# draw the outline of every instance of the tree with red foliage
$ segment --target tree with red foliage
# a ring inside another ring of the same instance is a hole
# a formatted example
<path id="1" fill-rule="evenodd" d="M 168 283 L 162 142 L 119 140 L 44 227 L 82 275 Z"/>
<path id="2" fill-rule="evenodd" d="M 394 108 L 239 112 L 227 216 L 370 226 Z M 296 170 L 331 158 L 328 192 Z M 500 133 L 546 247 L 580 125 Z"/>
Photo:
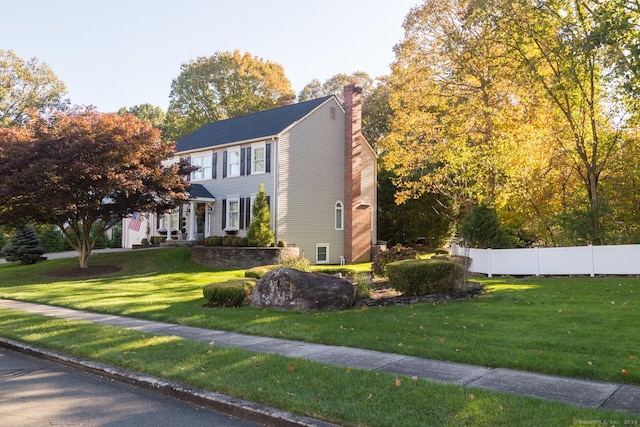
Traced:
<path id="1" fill-rule="evenodd" d="M 77 107 L 66 112 L 53 112 L 47 115 L 34 113 L 24 127 L 0 128 L 0 223 L 13 224 L 32 222 L 54 224 L 59 227 L 72 247 L 78 251 L 80 267 L 88 268 L 88 259 L 98 237 L 120 219 L 136 212 L 169 208 L 186 199 L 184 177 L 192 168 L 183 162 L 170 162 L 174 154 L 174 144 L 162 141 L 160 131 L 131 115 L 124 115 L 100 113 L 90 108 Z"/>

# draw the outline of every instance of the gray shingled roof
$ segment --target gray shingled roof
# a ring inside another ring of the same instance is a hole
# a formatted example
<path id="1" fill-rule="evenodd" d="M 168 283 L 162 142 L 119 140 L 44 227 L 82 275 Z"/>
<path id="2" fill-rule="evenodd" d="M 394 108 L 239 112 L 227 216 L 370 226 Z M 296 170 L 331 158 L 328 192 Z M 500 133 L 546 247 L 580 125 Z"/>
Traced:
<path id="1" fill-rule="evenodd" d="M 198 149 L 277 135 L 292 124 L 301 119 L 332 96 L 328 96 L 312 100 L 289 105 L 220 121 L 209 123 L 177 141 L 176 148 L 177 153 Z"/>

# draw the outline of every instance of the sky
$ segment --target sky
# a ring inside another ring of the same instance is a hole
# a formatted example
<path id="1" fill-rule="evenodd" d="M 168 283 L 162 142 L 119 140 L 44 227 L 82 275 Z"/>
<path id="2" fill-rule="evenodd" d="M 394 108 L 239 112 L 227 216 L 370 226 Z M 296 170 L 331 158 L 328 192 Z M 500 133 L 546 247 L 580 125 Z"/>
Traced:
<path id="1" fill-rule="evenodd" d="M 93 105 L 101 112 L 112 112 L 122 108 L 147 103 L 167 109 L 172 80 L 179 76 L 181 64 L 202 56 L 210 56 L 217 52 L 238 50 L 281 65 L 297 95 L 314 78 L 323 82 L 339 73 L 351 74 L 356 71 L 364 71 L 374 78 L 388 74 L 394 58 L 393 47 L 404 38 L 402 25 L 406 14 L 421 0 L 330 0 L 314 1 L 292 0 L 55 0 L 0 0 L 0 49 L 13 51 L 24 60 L 35 57 L 41 62 L 46 63 L 65 84 L 72 104 Z"/>

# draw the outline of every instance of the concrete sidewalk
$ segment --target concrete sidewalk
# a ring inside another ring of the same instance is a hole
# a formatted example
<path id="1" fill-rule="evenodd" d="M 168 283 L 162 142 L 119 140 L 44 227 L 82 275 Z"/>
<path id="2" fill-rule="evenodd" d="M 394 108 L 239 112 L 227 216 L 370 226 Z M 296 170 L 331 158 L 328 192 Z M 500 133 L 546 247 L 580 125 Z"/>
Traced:
<path id="1" fill-rule="evenodd" d="M 64 251 L 66 252 L 61 252 L 45 253 L 44 255 L 48 260 L 68 258 L 73 258 L 78 257 L 78 251 Z M 95 255 L 103 253 L 122 252 L 128 252 L 133 250 L 129 248 L 106 248 L 104 249 L 96 249 L 92 250 L 92 255 Z M 0 264 L 8 262 L 4 258 L 0 258 Z M 152 249 L 151 247 L 147 249 Z"/>
<path id="2" fill-rule="evenodd" d="M 214 341 L 216 345 L 241 348 L 254 351 L 279 354 L 296 358 L 302 358 L 332 365 L 414 376 L 427 380 L 526 396 L 555 401 L 587 408 L 598 408 L 616 410 L 640 415 L 640 386 L 634 386 L 553 376 L 500 368 L 493 369 L 478 366 L 446 362 L 367 350 L 247 335 L 231 332 L 197 328 L 111 315 L 94 313 L 44 305 L 0 299 L 0 308 L 15 309 L 48 316 L 105 324 L 160 335 L 171 335 L 206 342 Z"/>

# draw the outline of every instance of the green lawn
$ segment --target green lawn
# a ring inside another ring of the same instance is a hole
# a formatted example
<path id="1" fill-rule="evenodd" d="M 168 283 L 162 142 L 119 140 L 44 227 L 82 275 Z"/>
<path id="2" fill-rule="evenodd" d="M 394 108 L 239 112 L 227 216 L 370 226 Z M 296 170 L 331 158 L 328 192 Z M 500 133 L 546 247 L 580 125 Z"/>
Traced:
<path id="1" fill-rule="evenodd" d="M 292 313 L 253 309 L 205 309 L 201 288 L 206 284 L 242 276 L 243 271 L 220 271 L 194 264 L 189 259 L 189 248 L 92 255 L 89 265 L 114 264 L 121 266 L 121 272 L 98 278 L 61 279 L 49 276 L 47 272 L 78 264 L 74 259 L 49 261 L 31 266 L 0 265 L 0 297 L 124 315 L 188 325 L 330 344 L 365 348 L 388 352 L 495 367 L 507 367 L 545 373 L 624 383 L 640 384 L 640 344 L 636 338 L 640 291 L 640 278 L 496 278 L 482 280 L 488 293 L 479 299 L 441 303 L 377 308 L 362 308 L 330 313 Z M 93 357 L 108 357 L 108 361 L 136 369 L 138 364 L 146 370 L 156 363 L 152 353 L 145 362 L 139 362 L 144 341 L 171 342 L 177 358 L 185 357 L 187 347 L 196 346 L 195 354 L 209 354 L 206 345 L 180 340 L 140 336 L 128 331 L 110 332 L 128 338 L 127 343 L 105 345 L 105 341 L 90 339 L 101 327 L 28 316 L 18 322 L 16 312 L 1 311 L 0 324 L 3 336 L 54 347 L 57 335 L 35 333 L 42 325 L 59 324 L 53 330 L 84 328 L 82 333 L 59 333 L 74 341 L 56 345 Z M 490 414 L 475 425 L 500 425 L 524 408 L 542 407 L 559 417 L 556 404 L 508 402 L 502 399 L 524 399 L 473 392 L 485 403 L 497 398 L 500 402 L 491 410 L 478 400 L 469 401 L 469 391 L 452 386 L 414 384 L 406 378 L 402 384 L 439 389 L 428 393 L 444 394 L 454 409 L 425 409 L 433 418 L 415 418 L 428 425 L 456 418 L 447 410 L 468 414 L 459 407 Z M 287 399 L 255 396 L 255 389 L 266 389 L 250 381 L 240 392 L 218 386 L 230 377 L 210 379 L 207 372 L 200 372 L 216 390 L 350 425 L 395 425 L 378 421 L 367 421 L 370 408 L 360 408 L 353 418 L 345 417 L 347 402 L 326 404 L 327 408 L 288 406 Z M 277 360 L 276 365 L 293 363 L 277 356 L 239 354 L 234 350 L 224 349 L 229 358 L 216 363 L 243 367 L 251 373 L 254 368 L 249 360 Z M 334 381 L 342 390 L 345 371 L 308 362 L 293 361 L 313 370 L 299 377 L 309 381 L 321 372 L 331 372 L 325 381 Z M 353 393 L 363 393 L 367 387 L 374 391 L 382 387 L 373 379 L 390 380 L 383 374 L 359 372 Z M 401 397 L 417 404 L 427 391 L 400 387 L 403 392 L 419 393 L 414 397 Z M 267 369 L 277 376 L 291 372 L 274 367 Z M 525 416 L 517 425 L 536 425 Z M 584 419 L 571 408 L 569 417 Z M 312 398 L 304 398 L 332 401 L 329 396 Z M 391 402 L 392 396 L 386 395 L 381 402 Z M 232 368 L 228 375 L 239 375 Z M 200 361 L 185 370 L 194 369 Z M 305 395 L 300 388 L 295 394 Z"/>

